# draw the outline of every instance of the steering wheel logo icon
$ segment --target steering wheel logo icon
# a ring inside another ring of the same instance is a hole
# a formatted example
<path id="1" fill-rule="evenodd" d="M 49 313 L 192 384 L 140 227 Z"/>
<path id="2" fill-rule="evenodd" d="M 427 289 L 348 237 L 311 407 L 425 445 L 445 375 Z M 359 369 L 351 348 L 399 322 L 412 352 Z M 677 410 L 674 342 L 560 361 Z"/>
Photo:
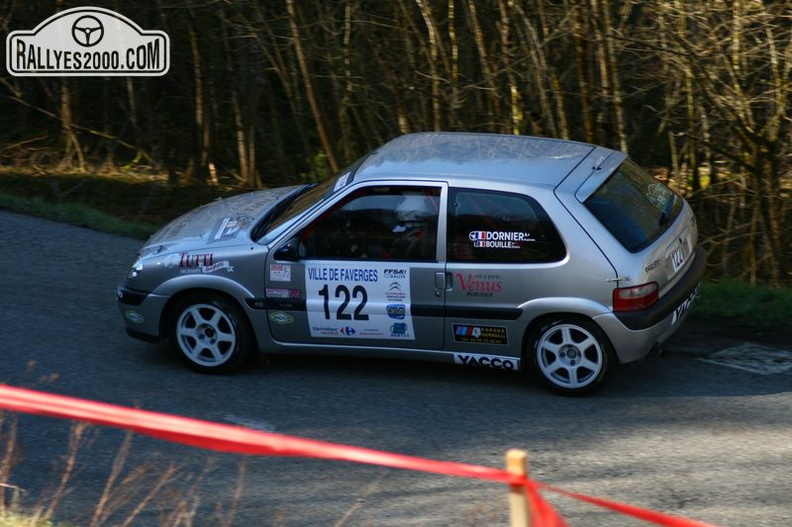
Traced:
<path id="1" fill-rule="evenodd" d="M 86 15 L 76 20 L 72 26 L 72 35 L 75 41 L 82 46 L 87 47 L 91 47 L 99 43 L 102 39 L 104 35 L 104 27 L 100 20 L 95 17 L 90 15 Z"/>

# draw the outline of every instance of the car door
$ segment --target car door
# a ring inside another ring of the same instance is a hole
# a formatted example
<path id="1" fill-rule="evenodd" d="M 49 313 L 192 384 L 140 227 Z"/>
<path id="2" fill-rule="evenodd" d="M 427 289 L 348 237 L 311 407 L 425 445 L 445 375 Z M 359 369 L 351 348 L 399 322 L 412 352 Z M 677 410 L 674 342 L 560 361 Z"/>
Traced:
<path id="1" fill-rule="evenodd" d="M 344 189 L 339 197 L 294 228 L 274 246 L 267 260 L 266 276 L 267 316 L 271 334 L 276 341 L 286 344 L 407 348 L 437 350 L 443 347 L 444 265 L 440 256 L 442 249 L 439 234 L 446 195 L 445 185 L 441 183 L 387 183 L 377 182 Z"/>
<path id="2" fill-rule="evenodd" d="M 471 188 L 451 188 L 448 204 L 448 228 L 446 315 L 446 349 L 453 352 L 455 363 L 518 370 L 525 322 L 521 306 L 532 300 L 556 296 L 558 289 L 559 267 L 564 265 L 566 250 L 558 231 L 545 210 L 536 199 L 523 193 Z"/>

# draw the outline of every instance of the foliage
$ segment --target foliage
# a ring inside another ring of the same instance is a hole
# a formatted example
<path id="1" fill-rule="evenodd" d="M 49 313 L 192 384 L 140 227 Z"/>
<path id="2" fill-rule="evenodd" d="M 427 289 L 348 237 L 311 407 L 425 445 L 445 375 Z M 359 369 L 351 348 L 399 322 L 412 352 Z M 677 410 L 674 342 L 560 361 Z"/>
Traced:
<path id="1" fill-rule="evenodd" d="M 166 173 L 171 185 L 217 186 L 230 179 L 241 188 L 261 188 L 324 178 L 391 137 L 411 131 L 460 130 L 543 135 L 587 141 L 626 151 L 641 164 L 656 167 L 690 197 L 701 217 L 700 230 L 714 262 L 713 274 L 777 286 L 792 284 L 792 166 L 791 145 L 792 22 L 786 2 L 741 2 L 674 0 L 396 0 L 390 3 L 367 0 L 256 2 L 202 2 L 163 0 L 152 6 L 98 0 L 96 5 L 118 10 L 145 28 L 165 30 L 171 37 L 171 71 L 162 78 L 34 78 L 0 76 L 0 164 L 21 167 L 89 169 L 106 164 Z M 32 28 L 58 10 L 81 3 L 51 0 L 33 5 L 13 1 L 3 22 L 5 31 Z"/>
<path id="2" fill-rule="evenodd" d="M 79 173 L 73 172 L 36 174 L 29 171 L 0 169 L 0 207 L 11 211 L 43 216 L 53 219 L 113 233 L 145 238 L 161 225 L 194 208 L 218 198 L 241 192 L 238 187 L 226 185 L 211 187 L 200 185 L 170 186 L 165 177 L 131 173 Z"/>
<path id="3" fill-rule="evenodd" d="M 716 317 L 734 326 L 781 332 L 788 327 L 792 310 L 792 289 L 774 289 L 750 285 L 732 280 L 706 282 L 702 284 L 700 296 L 693 305 L 691 317 Z"/>

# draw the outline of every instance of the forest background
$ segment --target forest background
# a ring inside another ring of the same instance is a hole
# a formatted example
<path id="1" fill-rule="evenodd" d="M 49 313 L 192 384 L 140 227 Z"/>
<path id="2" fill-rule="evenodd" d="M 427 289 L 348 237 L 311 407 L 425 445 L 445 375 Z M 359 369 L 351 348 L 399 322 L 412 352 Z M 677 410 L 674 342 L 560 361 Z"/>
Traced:
<path id="1" fill-rule="evenodd" d="M 710 275 L 774 287 L 792 287 L 792 4 L 787 0 L 325 0 L 159 0 L 143 3 L 91 2 L 120 13 L 146 29 L 164 30 L 170 37 L 171 65 L 165 77 L 88 78 L 16 77 L 0 71 L 0 183 L 10 190 L 22 191 L 40 177 L 55 174 L 99 174 L 120 180 L 131 174 L 157 182 L 156 193 L 177 197 L 197 188 L 233 192 L 325 179 L 378 145 L 398 135 L 414 131 L 455 130 L 548 136 L 591 142 L 622 150 L 685 195 L 695 208 L 705 246 L 710 253 Z M 59 10 L 80 6 L 82 2 L 0 0 L 0 26 L 4 36 L 13 30 L 31 29 Z M 89 193 L 83 179 L 81 183 L 53 189 L 56 195 Z M 145 200 L 134 204 L 143 217 L 152 210 Z"/>

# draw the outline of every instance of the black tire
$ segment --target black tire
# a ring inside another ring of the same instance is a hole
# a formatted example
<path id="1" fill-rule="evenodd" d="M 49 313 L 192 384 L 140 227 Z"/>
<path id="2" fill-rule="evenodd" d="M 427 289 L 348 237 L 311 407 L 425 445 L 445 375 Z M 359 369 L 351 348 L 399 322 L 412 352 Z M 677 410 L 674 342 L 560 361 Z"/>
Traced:
<path id="1" fill-rule="evenodd" d="M 600 328 L 594 323 L 586 318 L 570 316 L 551 320 L 538 326 L 528 338 L 526 353 L 532 374 L 553 392 L 567 396 L 580 396 L 589 394 L 598 389 L 604 384 L 609 374 L 614 355 L 611 343 Z"/>
<path id="2" fill-rule="evenodd" d="M 236 304 L 222 296 L 214 294 L 188 296 L 178 301 L 171 312 L 168 329 L 172 344 L 189 366 L 196 371 L 203 373 L 227 373 L 240 368 L 251 356 L 252 332 L 244 314 Z"/>

